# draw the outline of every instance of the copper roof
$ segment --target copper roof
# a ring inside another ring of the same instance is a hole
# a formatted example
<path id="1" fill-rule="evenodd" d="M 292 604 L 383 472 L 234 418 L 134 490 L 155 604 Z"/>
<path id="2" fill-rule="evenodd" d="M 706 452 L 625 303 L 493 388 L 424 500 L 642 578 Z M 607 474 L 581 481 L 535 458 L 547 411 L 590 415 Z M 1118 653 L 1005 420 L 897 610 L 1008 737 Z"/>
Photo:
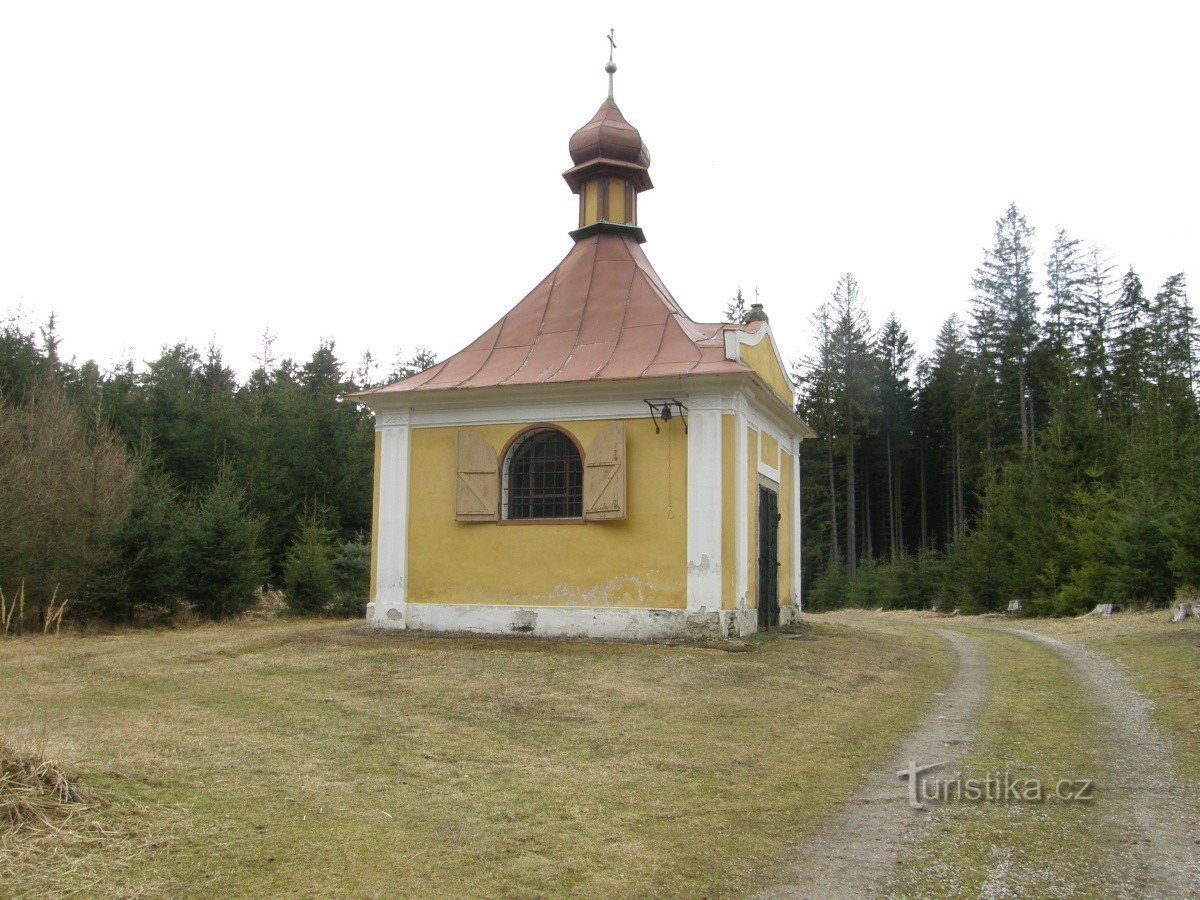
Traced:
<path id="1" fill-rule="evenodd" d="M 639 191 L 653 188 L 648 172 L 650 158 L 648 150 L 638 130 L 627 121 L 614 101 L 610 98 L 603 102 L 591 120 L 573 134 L 569 143 L 569 150 L 574 166 L 563 174 L 573 192 L 578 193 L 586 177 L 604 170 L 631 179 Z"/>
<path id="2" fill-rule="evenodd" d="M 600 159 L 632 163 L 648 168 L 650 163 L 649 153 L 638 130 L 628 123 L 612 98 L 604 101 L 592 119 L 572 135 L 569 144 L 569 150 L 573 163 L 578 166 Z"/>
<path id="3" fill-rule="evenodd" d="M 557 267 L 500 320 L 466 348 L 425 371 L 369 393 L 429 391 L 500 386 L 752 372 L 748 365 L 725 359 L 724 332 L 730 330 L 753 332 L 765 326 L 761 323 L 742 325 L 696 323 L 686 315 L 652 268 L 636 238 L 627 233 L 602 232 L 580 239 Z"/>

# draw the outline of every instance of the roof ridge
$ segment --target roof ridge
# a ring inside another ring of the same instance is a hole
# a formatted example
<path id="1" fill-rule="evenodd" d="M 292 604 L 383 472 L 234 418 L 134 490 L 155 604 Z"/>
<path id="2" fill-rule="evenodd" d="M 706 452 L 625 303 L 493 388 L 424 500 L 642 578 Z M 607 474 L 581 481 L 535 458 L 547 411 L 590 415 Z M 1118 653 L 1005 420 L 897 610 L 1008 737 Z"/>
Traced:
<path id="1" fill-rule="evenodd" d="M 579 347 L 579 339 L 582 334 L 583 324 L 586 317 L 588 306 L 596 280 L 596 265 L 599 261 L 599 234 L 595 238 L 596 248 L 592 266 L 589 273 L 588 286 L 580 312 L 575 331 L 575 337 L 571 349 L 554 372 L 546 376 L 545 380 L 550 381 L 562 371 L 574 356 L 574 351 Z"/>
<path id="2" fill-rule="evenodd" d="M 640 270 L 630 253 L 630 258 L 633 263 L 629 281 L 626 290 L 625 302 L 622 312 L 621 324 L 611 352 L 601 365 L 594 370 L 593 376 L 605 370 L 615 356 L 625 334 L 625 324 L 628 319 L 629 308 L 631 303 L 634 283 Z M 626 245 L 627 253 L 629 247 Z"/>

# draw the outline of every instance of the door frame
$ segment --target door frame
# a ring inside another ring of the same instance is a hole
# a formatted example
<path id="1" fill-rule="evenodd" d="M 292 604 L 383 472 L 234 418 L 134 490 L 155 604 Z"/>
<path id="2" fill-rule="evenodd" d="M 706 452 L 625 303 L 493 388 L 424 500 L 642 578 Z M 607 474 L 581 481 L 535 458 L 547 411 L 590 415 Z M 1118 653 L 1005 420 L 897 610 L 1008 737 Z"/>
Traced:
<path id="1" fill-rule="evenodd" d="M 779 586 L 779 532 L 782 517 L 779 508 L 780 485 L 760 477 L 756 486 L 756 526 L 757 548 L 756 561 L 757 569 L 756 590 L 757 626 L 759 630 L 768 630 L 779 625 L 780 617 Z M 774 517 L 771 529 L 774 539 L 770 542 L 764 542 L 764 494 L 773 497 Z M 763 591 L 768 582 L 773 590 Z"/>

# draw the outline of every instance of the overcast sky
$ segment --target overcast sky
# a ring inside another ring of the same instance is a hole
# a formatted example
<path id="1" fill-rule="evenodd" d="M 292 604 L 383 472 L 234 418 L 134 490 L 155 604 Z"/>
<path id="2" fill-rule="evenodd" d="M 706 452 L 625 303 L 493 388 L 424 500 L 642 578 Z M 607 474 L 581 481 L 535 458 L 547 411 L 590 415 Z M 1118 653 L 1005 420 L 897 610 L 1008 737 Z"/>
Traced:
<path id="1" fill-rule="evenodd" d="M 1105 247 L 1121 270 L 1132 263 L 1153 288 L 1170 272 L 1200 273 L 1197 6 L 1189 3 L 661 3 L 513 4 L 61 2 L 27 0 L 0 4 L 0 319 L 20 308 L 35 319 L 59 314 L 65 354 L 103 361 L 151 359 L 165 343 L 218 341 L 235 367 L 247 371 L 264 326 L 278 333 L 278 352 L 306 358 L 323 337 L 352 365 L 368 347 L 382 360 L 421 344 L 447 356 L 484 331 L 566 255 L 577 212 L 561 174 L 570 164 L 566 143 L 606 96 L 607 28 L 616 27 L 616 101 L 650 146 L 655 190 L 643 195 L 639 212 L 648 256 L 693 319 L 716 320 L 736 287 L 758 288 L 786 357 L 805 354 L 812 313 L 845 270 L 858 275 L 876 323 L 895 310 L 924 350 L 948 313 L 965 310 L 971 275 L 1005 205 L 1014 200 L 1037 228 L 1038 272 L 1056 226 Z"/>

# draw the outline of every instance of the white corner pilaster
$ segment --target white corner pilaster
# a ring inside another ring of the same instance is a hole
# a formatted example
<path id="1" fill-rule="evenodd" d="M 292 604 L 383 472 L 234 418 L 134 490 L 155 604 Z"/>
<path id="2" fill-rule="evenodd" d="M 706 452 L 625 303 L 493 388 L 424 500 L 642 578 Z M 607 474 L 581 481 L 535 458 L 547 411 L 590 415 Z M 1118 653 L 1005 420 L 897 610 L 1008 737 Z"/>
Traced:
<path id="1" fill-rule="evenodd" d="M 792 448 L 793 463 L 791 533 L 792 546 L 791 559 L 791 572 L 793 599 L 797 612 L 802 611 L 801 570 L 801 531 L 802 527 L 801 502 L 801 461 L 800 457 L 801 441 L 794 441 Z"/>
<path id="2" fill-rule="evenodd" d="M 722 414 L 720 401 L 714 397 L 713 401 L 693 399 L 689 402 L 687 488 L 688 506 L 687 551 L 687 608 L 688 612 L 719 611 L 722 605 Z"/>
<path id="3" fill-rule="evenodd" d="M 407 615 L 407 537 L 408 525 L 411 427 L 409 410 L 381 412 L 377 416 L 376 430 L 380 433 L 380 478 L 377 549 L 376 595 L 373 599 L 373 624 L 386 627 L 405 628 Z"/>
<path id="4" fill-rule="evenodd" d="M 749 554 L 748 509 L 749 489 L 747 420 L 739 411 L 734 417 L 736 431 L 735 440 L 735 470 L 734 475 L 735 495 L 734 499 L 735 603 L 737 609 L 744 610 L 749 606 L 748 589 Z"/>

